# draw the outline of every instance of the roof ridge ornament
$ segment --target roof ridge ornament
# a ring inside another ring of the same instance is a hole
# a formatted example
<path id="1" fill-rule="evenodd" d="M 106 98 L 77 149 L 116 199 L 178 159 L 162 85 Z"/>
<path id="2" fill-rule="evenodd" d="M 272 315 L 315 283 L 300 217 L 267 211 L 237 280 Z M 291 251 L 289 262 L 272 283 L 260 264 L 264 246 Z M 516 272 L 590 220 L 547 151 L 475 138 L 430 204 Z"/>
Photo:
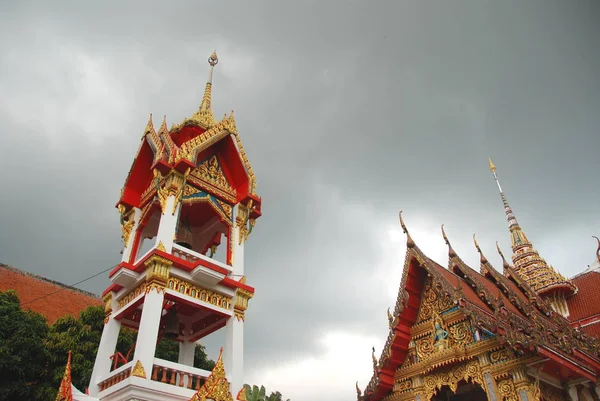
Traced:
<path id="1" fill-rule="evenodd" d="M 452 247 L 450 242 L 447 236 L 444 228 L 444 224 L 442 224 L 441 227 L 441 229 L 444 240 L 448 247 L 449 258 L 451 259 L 455 257 L 457 257 L 457 255 L 453 248 Z"/>
<path id="2" fill-rule="evenodd" d="M 499 244 L 500 243 L 496 242 L 496 247 L 498 252 L 502 259 L 503 263 L 503 267 L 505 271 L 510 267 L 509 263 L 508 263 L 503 254 L 499 246 Z"/>
<path id="3" fill-rule="evenodd" d="M 598 246 L 596 252 L 596 256 L 599 263 L 600 263 L 600 238 L 599 238 L 596 236 L 591 236 L 596 239 L 598 243 Z"/>
<path id="4" fill-rule="evenodd" d="M 411 237 L 409 232 L 404 222 L 402 215 L 403 210 L 400 210 L 399 215 L 400 224 L 403 230 L 407 237 L 407 246 L 408 248 L 412 248 L 416 245 Z"/>
<path id="5" fill-rule="evenodd" d="M 487 258 L 484 255 L 477 241 L 476 236 L 477 235 L 473 234 L 473 239 L 475 246 L 477 250 L 480 255 L 480 263 L 483 264 L 487 264 L 488 262 Z"/>

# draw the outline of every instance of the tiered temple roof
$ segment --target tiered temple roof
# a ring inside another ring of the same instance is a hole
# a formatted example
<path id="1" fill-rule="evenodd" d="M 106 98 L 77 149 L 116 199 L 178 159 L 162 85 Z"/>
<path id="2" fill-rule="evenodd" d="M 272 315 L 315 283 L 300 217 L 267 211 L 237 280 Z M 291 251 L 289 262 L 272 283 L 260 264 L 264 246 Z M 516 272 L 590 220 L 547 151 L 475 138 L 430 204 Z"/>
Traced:
<path id="1" fill-rule="evenodd" d="M 600 338 L 589 334 L 596 334 L 577 329 L 573 323 L 554 311 L 551 307 L 503 258 L 505 275 L 498 272 L 482 253 L 476 241 L 475 245 L 480 255 L 480 273 L 470 267 L 455 253 L 442 226 L 442 233 L 449 250 L 448 268 L 444 268 L 426 256 L 412 239 L 400 214 L 400 223 L 407 237 L 407 248 L 402 278 L 394 312 L 388 316 L 390 329 L 386 343 L 378 360 L 373 354 L 374 373 L 363 394 L 357 386 L 358 398 L 364 401 L 378 401 L 401 389 L 402 380 L 418 372 L 423 375 L 448 364 L 471 358 L 478 353 L 475 348 L 484 346 L 486 338 L 494 338 L 503 347 L 519 358 L 536 358 L 544 361 L 543 368 L 550 372 L 559 365 L 561 379 L 583 379 L 597 382 L 600 369 Z M 414 344 L 420 333 L 431 329 L 431 323 L 437 313 L 460 317 L 445 317 L 448 325 L 464 319 L 476 334 L 472 334 L 467 327 L 464 334 L 453 333 L 454 339 L 465 338 L 460 347 L 447 348 L 436 355 L 435 364 L 431 359 L 411 357 L 411 352 L 420 355 L 424 354 L 423 343 Z M 590 306 L 582 304 L 574 315 L 591 313 Z M 579 292 L 587 291 L 587 286 L 581 286 Z"/>

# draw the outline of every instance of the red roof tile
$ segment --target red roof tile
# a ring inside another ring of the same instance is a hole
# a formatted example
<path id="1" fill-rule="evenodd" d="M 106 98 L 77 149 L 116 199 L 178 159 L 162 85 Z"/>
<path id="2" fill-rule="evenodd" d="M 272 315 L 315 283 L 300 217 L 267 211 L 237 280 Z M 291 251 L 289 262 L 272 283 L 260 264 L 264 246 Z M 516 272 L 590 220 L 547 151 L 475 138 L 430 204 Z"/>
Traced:
<path id="1" fill-rule="evenodd" d="M 591 271 L 577 276 L 572 279 L 573 284 L 577 286 L 578 292 L 569 298 L 567 301 L 569 309 L 569 320 L 574 322 L 596 315 L 600 314 L 600 304 L 599 300 L 600 294 L 600 273 L 593 271 Z"/>
<path id="2" fill-rule="evenodd" d="M 50 325 L 60 317 L 64 315 L 70 314 L 77 317 L 81 311 L 90 306 L 104 305 L 99 297 L 91 293 L 76 289 L 70 288 L 63 284 L 56 282 L 4 265 L 0 264 L 0 291 L 5 292 L 9 290 L 15 290 L 19 297 L 21 304 L 24 309 L 30 309 L 43 315 L 48 319 Z M 56 294 L 39 299 L 45 295 L 57 292 Z"/>

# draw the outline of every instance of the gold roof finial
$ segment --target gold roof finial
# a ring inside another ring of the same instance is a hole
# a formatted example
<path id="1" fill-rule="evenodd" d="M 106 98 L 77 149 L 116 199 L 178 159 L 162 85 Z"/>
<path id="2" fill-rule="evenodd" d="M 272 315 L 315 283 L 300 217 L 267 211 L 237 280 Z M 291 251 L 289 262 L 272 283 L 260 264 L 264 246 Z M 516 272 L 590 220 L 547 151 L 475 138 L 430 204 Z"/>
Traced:
<path id="1" fill-rule="evenodd" d="M 196 121 L 201 126 L 206 129 L 207 129 L 214 125 L 215 123 L 213 112 L 211 107 L 212 97 L 212 87 L 213 71 L 219 60 L 215 51 L 214 50 L 208 59 L 208 63 L 210 66 L 207 82 L 201 104 L 198 111 L 193 115 L 191 119 Z"/>
<path id="2" fill-rule="evenodd" d="M 401 228 L 402 226 L 403 231 L 407 236 L 407 247 L 410 248 L 414 247 L 415 245 L 414 241 L 413 241 L 407 228 L 404 222 L 402 215 L 402 209 L 399 213 L 399 217 Z"/>
<path id="3" fill-rule="evenodd" d="M 457 255 L 453 248 L 452 247 L 450 242 L 447 236 L 444 228 L 444 224 L 442 224 L 441 227 L 443 238 L 448 247 L 449 255 L 450 258 L 456 257 Z"/>
<path id="4" fill-rule="evenodd" d="M 486 263 L 488 262 L 484 255 L 483 254 L 479 245 L 477 241 L 476 236 L 477 235 L 473 234 L 473 239 L 475 246 L 477 250 L 480 255 L 480 262 L 482 263 Z"/>
<path id="5" fill-rule="evenodd" d="M 489 162 L 489 168 L 491 172 L 495 172 L 496 170 L 496 168 L 491 159 L 491 157 L 488 158 Z"/>

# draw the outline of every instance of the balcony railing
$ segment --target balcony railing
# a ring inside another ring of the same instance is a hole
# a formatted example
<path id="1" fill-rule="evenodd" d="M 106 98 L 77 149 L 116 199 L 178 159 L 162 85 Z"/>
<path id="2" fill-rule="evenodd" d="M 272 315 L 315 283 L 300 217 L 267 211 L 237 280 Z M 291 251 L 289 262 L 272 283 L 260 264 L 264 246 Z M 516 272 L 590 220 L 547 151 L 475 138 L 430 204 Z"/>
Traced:
<path id="1" fill-rule="evenodd" d="M 217 260 L 201 254 L 190 249 L 177 244 L 173 244 L 172 250 L 172 254 L 180 259 L 195 263 L 201 260 L 209 262 L 223 268 L 227 270 L 231 270 L 231 266 L 228 265 Z"/>
<path id="2" fill-rule="evenodd" d="M 164 360 L 158 358 L 154 358 L 151 380 L 184 388 L 198 390 L 203 384 L 206 379 L 210 374 L 210 372 L 205 370 L 199 369 L 184 365 Z"/>
<path id="3" fill-rule="evenodd" d="M 101 392 L 112 386 L 130 377 L 133 363 L 133 360 L 120 367 L 111 372 L 109 377 L 103 380 L 98 384 Z"/>

